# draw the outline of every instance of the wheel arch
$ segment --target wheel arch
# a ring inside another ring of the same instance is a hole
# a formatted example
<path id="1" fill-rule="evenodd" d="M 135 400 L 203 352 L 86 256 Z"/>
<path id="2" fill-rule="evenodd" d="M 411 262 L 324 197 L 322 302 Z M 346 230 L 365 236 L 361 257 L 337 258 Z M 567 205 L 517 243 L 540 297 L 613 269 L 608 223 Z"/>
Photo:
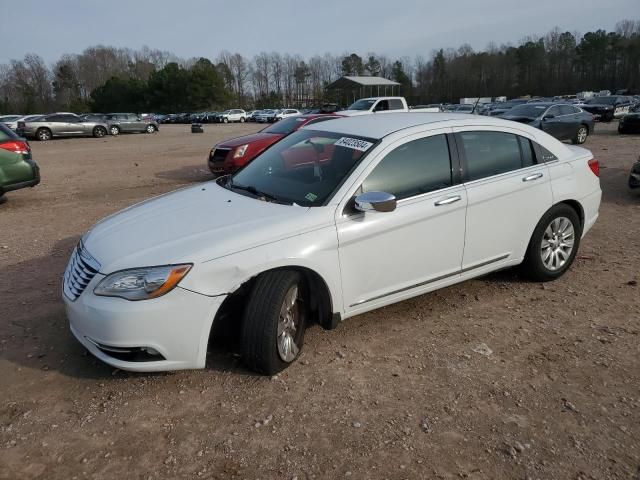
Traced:
<path id="1" fill-rule="evenodd" d="M 212 331 L 218 320 L 231 314 L 237 319 L 247 297 L 251 292 L 254 282 L 258 277 L 267 273 L 282 270 L 288 270 L 300 273 L 305 281 L 305 287 L 310 294 L 309 306 L 319 324 L 326 329 L 335 328 L 340 318 L 339 314 L 334 314 L 334 300 L 329 285 L 319 272 L 309 267 L 298 264 L 292 264 L 267 268 L 251 276 L 240 283 L 237 288 L 230 292 L 219 308 L 213 321 Z"/>
<path id="2" fill-rule="evenodd" d="M 566 204 L 574 210 L 577 214 L 580 220 L 580 225 L 582 229 L 584 227 L 585 219 L 585 214 L 583 206 L 577 200 L 571 199 L 565 199 L 555 204 L 552 208 L 558 205 Z"/>

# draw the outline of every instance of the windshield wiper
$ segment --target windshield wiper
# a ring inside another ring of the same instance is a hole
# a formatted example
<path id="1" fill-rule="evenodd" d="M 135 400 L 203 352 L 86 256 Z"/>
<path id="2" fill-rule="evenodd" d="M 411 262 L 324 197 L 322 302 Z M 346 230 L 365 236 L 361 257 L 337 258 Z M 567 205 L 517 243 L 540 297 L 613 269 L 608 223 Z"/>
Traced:
<path id="1" fill-rule="evenodd" d="M 272 194 L 258 190 L 254 186 L 250 185 L 246 185 L 236 184 L 230 179 L 227 184 L 229 188 L 234 189 L 246 191 L 256 196 L 256 197 L 260 197 L 276 202 L 281 202 L 281 199 Z"/>

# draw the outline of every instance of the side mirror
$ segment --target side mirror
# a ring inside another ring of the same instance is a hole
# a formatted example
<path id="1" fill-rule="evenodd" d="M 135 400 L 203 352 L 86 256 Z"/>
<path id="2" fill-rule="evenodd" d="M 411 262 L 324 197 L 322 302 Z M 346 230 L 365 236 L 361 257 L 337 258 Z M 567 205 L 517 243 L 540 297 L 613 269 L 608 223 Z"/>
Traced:
<path id="1" fill-rule="evenodd" d="M 397 205 L 396 197 L 390 193 L 377 191 L 373 191 L 360 194 L 355 199 L 355 208 L 360 211 L 365 212 L 372 211 L 381 212 L 391 212 L 395 210 Z"/>

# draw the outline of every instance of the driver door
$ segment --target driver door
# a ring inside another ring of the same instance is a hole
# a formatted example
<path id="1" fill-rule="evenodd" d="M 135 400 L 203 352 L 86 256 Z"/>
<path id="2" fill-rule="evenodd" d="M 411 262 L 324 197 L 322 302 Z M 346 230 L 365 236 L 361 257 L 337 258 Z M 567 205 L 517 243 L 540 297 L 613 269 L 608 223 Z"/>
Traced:
<path id="1" fill-rule="evenodd" d="M 542 119 L 541 126 L 542 130 L 556 138 L 560 139 L 564 138 L 564 125 L 563 120 L 560 116 L 560 109 L 557 105 L 549 108 L 545 113 Z"/>
<path id="2" fill-rule="evenodd" d="M 464 247 L 467 198 L 465 188 L 456 181 L 449 148 L 450 140 L 448 128 L 410 136 L 393 143 L 383 151 L 380 160 L 373 163 L 358 180 L 353 195 L 369 191 L 383 191 L 396 195 L 398 207 L 392 212 L 360 212 L 353 209 L 338 210 L 336 221 L 345 310 L 350 316 L 434 289 L 459 278 Z"/>

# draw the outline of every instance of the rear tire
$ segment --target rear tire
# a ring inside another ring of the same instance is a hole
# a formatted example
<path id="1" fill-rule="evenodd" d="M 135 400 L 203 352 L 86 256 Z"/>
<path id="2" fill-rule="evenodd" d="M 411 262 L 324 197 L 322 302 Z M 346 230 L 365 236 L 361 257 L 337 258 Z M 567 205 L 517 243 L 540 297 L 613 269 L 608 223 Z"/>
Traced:
<path id="1" fill-rule="evenodd" d="M 93 132 L 93 136 L 96 138 L 101 138 L 106 136 L 107 135 L 107 131 L 104 127 L 98 126 L 94 128 Z"/>
<path id="2" fill-rule="evenodd" d="M 52 132 L 47 128 L 41 128 L 37 130 L 36 134 L 36 138 L 40 141 L 47 141 L 51 139 L 52 137 Z"/>
<path id="3" fill-rule="evenodd" d="M 241 333 L 243 357 L 245 364 L 254 371 L 267 375 L 272 375 L 284 369 L 298 357 L 302 348 L 307 319 L 306 290 L 302 277 L 298 272 L 286 270 L 277 270 L 262 274 L 257 278 L 245 309 Z"/>
<path id="4" fill-rule="evenodd" d="M 531 280 L 543 282 L 554 280 L 562 276 L 570 267 L 574 260 L 578 250 L 582 233 L 582 226 L 578 215 L 574 209 L 566 204 L 557 204 L 545 213 L 533 232 L 524 260 L 520 268 L 522 273 Z"/>
<path id="5" fill-rule="evenodd" d="M 588 127 L 584 125 L 581 125 L 576 133 L 576 135 L 572 140 L 572 144 L 577 144 L 579 145 L 584 144 L 587 139 L 589 132 Z"/>
<path id="6" fill-rule="evenodd" d="M 245 118 L 243 117 L 240 118 L 240 123 L 244 123 L 245 122 Z"/>

